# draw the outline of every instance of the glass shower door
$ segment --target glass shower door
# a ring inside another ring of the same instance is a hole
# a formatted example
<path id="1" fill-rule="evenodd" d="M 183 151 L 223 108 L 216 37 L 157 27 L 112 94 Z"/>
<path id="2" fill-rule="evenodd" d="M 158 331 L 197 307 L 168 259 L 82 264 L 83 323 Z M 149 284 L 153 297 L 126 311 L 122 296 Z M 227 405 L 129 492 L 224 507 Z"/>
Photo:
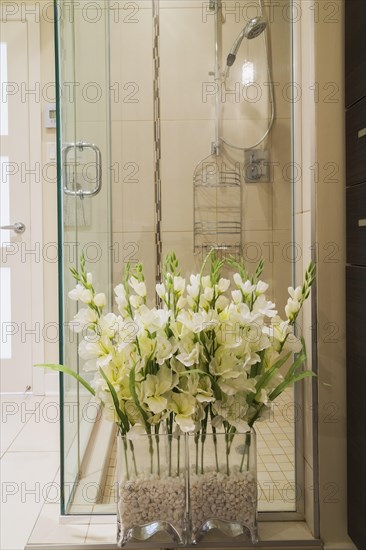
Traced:
<path id="1" fill-rule="evenodd" d="M 88 271 L 92 272 L 95 287 L 110 299 L 111 268 L 110 263 L 111 242 L 110 193 L 109 84 L 108 45 L 108 3 L 103 0 L 94 2 L 67 2 L 67 8 L 62 1 L 58 0 L 55 5 L 58 11 L 57 22 L 57 68 L 59 100 L 58 105 L 59 201 L 59 238 L 62 260 L 60 264 L 60 321 L 62 325 L 63 340 L 60 344 L 60 362 L 84 376 L 88 380 L 92 379 L 93 373 L 83 373 L 83 362 L 78 356 L 78 347 L 80 336 L 71 331 L 71 323 L 79 305 L 68 298 L 68 293 L 76 284 L 70 272 L 70 266 L 78 269 L 81 253 L 85 256 Z M 95 499 L 90 495 L 86 497 L 81 488 L 89 474 L 85 463 L 87 448 L 100 419 L 99 408 L 87 391 L 72 378 L 61 376 L 62 446 L 62 513 L 90 513 Z"/>

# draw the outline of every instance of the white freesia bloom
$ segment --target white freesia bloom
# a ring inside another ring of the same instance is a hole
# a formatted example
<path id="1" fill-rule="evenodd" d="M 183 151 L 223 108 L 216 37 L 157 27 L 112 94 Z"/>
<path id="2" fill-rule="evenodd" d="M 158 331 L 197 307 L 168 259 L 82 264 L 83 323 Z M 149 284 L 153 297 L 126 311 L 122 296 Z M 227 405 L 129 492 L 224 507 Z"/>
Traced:
<path id="1" fill-rule="evenodd" d="M 85 289 L 81 284 L 77 284 L 76 287 L 69 292 L 68 295 L 69 298 L 75 301 L 80 301 L 86 304 L 88 304 L 92 302 L 93 298 L 92 291 L 91 293 L 90 289 Z"/>
<path id="2" fill-rule="evenodd" d="M 229 302 L 228 298 L 226 296 L 222 295 L 220 295 L 217 299 L 215 305 L 215 309 L 218 311 L 222 311 L 228 306 Z"/>
<path id="3" fill-rule="evenodd" d="M 138 309 L 143 303 L 143 297 L 142 297 L 138 295 L 133 295 L 131 296 L 130 297 L 130 302 L 133 308 Z"/>
<path id="4" fill-rule="evenodd" d="M 197 297 L 199 293 L 200 281 L 200 276 L 199 274 L 195 275 L 192 274 L 190 277 L 190 283 L 187 287 L 187 292 L 192 298 L 196 298 Z"/>
<path id="5" fill-rule="evenodd" d="M 95 295 L 93 300 L 95 305 L 100 308 L 103 308 L 106 304 L 106 297 L 104 293 L 99 293 Z"/>
<path id="6" fill-rule="evenodd" d="M 175 276 L 173 279 L 173 287 L 174 291 L 179 293 L 183 293 L 186 283 L 185 279 L 179 276 Z"/>
<path id="7" fill-rule="evenodd" d="M 119 310 L 121 314 L 124 314 L 124 311 L 128 303 L 124 286 L 120 284 L 116 286 L 114 290 L 115 294 L 115 299 L 118 306 L 118 310 Z"/>
<path id="8" fill-rule="evenodd" d="M 213 299 L 214 293 L 214 289 L 211 287 L 206 286 L 208 287 L 204 288 L 203 295 L 204 298 L 209 302 Z"/>
<path id="9" fill-rule="evenodd" d="M 263 294 L 267 291 L 269 287 L 268 283 L 266 283 L 262 281 L 258 281 L 257 285 L 256 283 L 256 287 L 255 291 L 257 295 Z"/>
<path id="10" fill-rule="evenodd" d="M 175 414 L 175 419 L 180 429 L 184 432 L 192 432 L 195 428 L 195 424 L 192 418 L 195 412 L 196 401 L 194 397 L 186 394 L 173 392 L 170 399 L 169 404 L 170 408 Z"/>
<path id="11" fill-rule="evenodd" d="M 163 396 L 176 385 L 178 381 L 178 376 L 174 373 L 167 366 L 162 366 L 156 375 L 148 374 L 145 381 L 141 382 L 141 391 L 143 402 L 147 404 L 152 412 L 156 414 L 160 413 L 167 408 L 167 397 Z"/>
<path id="12" fill-rule="evenodd" d="M 238 304 L 242 302 L 242 294 L 240 290 L 234 290 L 231 292 L 232 298 L 235 304 Z"/>
<path id="13" fill-rule="evenodd" d="M 176 355 L 176 359 L 180 361 L 184 365 L 187 367 L 191 367 L 194 365 L 199 363 L 200 349 L 199 344 L 193 342 L 193 339 L 186 337 L 178 344 L 178 348 L 180 352 Z"/>
<path id="14" fill-rule="evenodd" d="M 165 285 L 162 283 L 160 284 L 156 284 L 156 291 L 159 297 L 163 299 L 165 297 L 166 291 Z"/>
<path id="15" fill-rule="evenodd" d="M 285 312 L 287 317 L 290 321 L 294 320 L 301 306 L 302 292 L 302 288 L 299 286 L 294 289 L 293 287 L 289 287 L 288 290 L 290 296 L 285 307 Z"/>
<path id="16" fill-rule="evenodd" d="M 230 284 L 230 280 L 229 279 L 221 278 L 216 286 L 216 290 L 221 293 L 222 293 L 226 292 L 229 288 Z"/>
<path id="17" fill-rule="evenodd" d="M 108 417 L 119 424 L 119 430 L 133 439 L 146 432 L 159 434 L 160 425 L 166 421 L 170 433 L 199 432 L 208 429 L 207 423 L 217 428 L 244 430 L 268 411 L 271 401 L 288 383 L 297 380 L 301 367 L 290 356 L 279 372 L 270 368 L 289 352 L 297 353 L 303 351 L 303 344 L 294 333 L 294 322 L 311 285 L 314 268 L 309 265 L 303 286 L 289 289 L 289 297 L 285 308 L 286 316 L 284 320 L 278 316 L 275 304 L 266 298 L 268 284 L 258 278 L 263 265 L 261 261 L 253 276 L 246 276 L 246 268 L 239 260 L 238 271 L 229 279 L 221 277 L 223 264 L 212 250 L 200 273 L 190 275 L 188 285 L 185 278 L 180 276 L 178 261 L 173 252 L 163 262 L 163 280 L 154 288 L 161 299 L 161 307 L 148 307 L 147 290 L 141 265 L 127 267 L 123 276 L 123 283 L 116 286 L 114 290 L 118 313 L 104 312 L 107 302 L 105 293 L 95 293 L 91 274 L 86 273 L 84 260 L 80 263 L 81 273 L 72 272 L 78 284 L 69 294 L 70 298 L 84 303 L 87 307 L 78 311 L 71 326 L 76 333 L 83 333 L 79 347 L 79 353 L 86 371 L 96 371 L 92 384 L 97 398 L 104 404 Z M 118 396 L 116 403 L 112 400 L 111 385 Z M 226 263 L 231 267 L 237 263 L 232 259 Z"/>
<path id="18" fill-rule="evenodd" d="M 273 309 L 277 306 L 272 302 L 266 300 L 264 295 L 259 295 L 254 304 L 253 309 L 254 312 L 258 312 L 268 317 L 273 317 L 277 314 L 277 310 Z"/>
<path id="19" fill-rule="evenodd" d="M 80 332 L 85 331 L 92 326 L 96 324 L 98 318 L 96 312 L 91 309 L 83 308 L 78 311 L 70 325 L 71 330 L 77 333 L 82 333 Z"/>
<path id="20" fill-rule="evenodd" d="M 130 286 L 131 286 L 137 295 L 141 297 L 145 297 L 147 293 L 146 286 L 145 282 L 141 281 L 139 282 L 137 278 L 132 276 L 129 281 Z"/>

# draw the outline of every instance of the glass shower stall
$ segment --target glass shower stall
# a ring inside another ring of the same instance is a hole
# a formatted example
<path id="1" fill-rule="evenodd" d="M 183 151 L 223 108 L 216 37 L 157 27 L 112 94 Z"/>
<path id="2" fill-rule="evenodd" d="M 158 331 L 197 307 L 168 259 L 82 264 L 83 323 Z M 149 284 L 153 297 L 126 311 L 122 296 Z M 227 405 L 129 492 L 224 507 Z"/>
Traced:
<path id="1" fill-rule="evenodd" d="M 84 361 L 78 355 L 79 336 L 71 328 L 78 305 L 67 297 L 75 283 L 69 267 L 78 268 L 82 253 L 97 291 L 106 293 L 109 304 L 113 308 L 113 287 L 119 284 L 125 264 L 143 262 L 148 287 L 153 289 L 160 276 L 162 257 L 169 251 L 176 251 L 184 275 L 195 272 L 207 250 L 214 247 L 219 255 L 232 254 L 243 257 L 250 272 L 262 257 L 266 260 L 264 278 L 272 284 L 273 298 L 281 312 L 286 304 L 288 283 L 292 280 L 295 263 L 293 217 L 296 188 L 293 160 L 293 98 L 292 2 L 281 0 L 273 5 L 256 0 L 135 0 L 55 1 L 58 93 L 58 209 L 60 251 L 60 322 L 63 327 L 59 361 L 91 380 L 94 373 L 84 372 Z M 114 514 L 115 436 L 113 425 L 104 418 L 102 409 L 73 378 L 61 376 L 62 514 Z M 276 426 L 288 442 L 288 480 L 301 480 L 301 452 L 295 453 L 294 442 L 299 429 L 292 417 Z M 262 512 L 284 512 L 301 517 L 301 497 L 289 501 L 259 501 Z M 294 403 L 294 391 L 290 391 L 286 403 Z"/>

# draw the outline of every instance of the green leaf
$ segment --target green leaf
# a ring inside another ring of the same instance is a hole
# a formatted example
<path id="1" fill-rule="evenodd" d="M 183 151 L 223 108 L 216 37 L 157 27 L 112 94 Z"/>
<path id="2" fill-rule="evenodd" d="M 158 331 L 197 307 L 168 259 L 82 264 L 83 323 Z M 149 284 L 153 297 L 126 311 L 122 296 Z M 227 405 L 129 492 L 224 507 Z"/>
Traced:
<path id="1" fill-rule="evenodd" d="M 316 376 L 314 372 L 312 371 L 305 371 L 298 374 L 291 379 L 285 380 L 269 395 L 269 399 L 272 401 L 276 399 L 287 387 L 296 382 L 306 377 L 315 376 Z"/>
<path id="2" fill-rule="evenodd" d="M 267 384 L 278 369 L 288 360 L 291 355 L 291 351 L 283 357 L 279 359 L 273 364 L 271 368 L 266 371 L 259 380 L 256 385 L 256 393 L 248 396 L 247 401 L 250 404 L 254 399 L 257 393 Z"/>
<path id="3" fill-rule="evenodd" d="M 99 368 L 99 371 L 102 376 L 106 382 L 108 386 L 110 393 L 111 393 L 115 409 L 117 414 L 120 419 L 121 423 L 121 428 L 122 434 L 124 434 L 128 432 L 129 428 L 129 423 L 127 418 L 120 409 L 118 397 L 116 392 L 113 386 L 104 372 L 102 368 Z"/>
<path id="4" fill-rule="evenodd" d="M 36 364 L 35 367 L 41 367 L 56 371 L 62 372 L 71 376 L 74 378 L 81 384 L 94 396 L 95 396 L 95 391 L 88 383 L 88 382 L 77 373 L 71 369 L 59 364 Z"/>
<path id="5" fill-rule="evenodd" d="M 136 391 L 135 384 L 136 386 L 135 373 L 135 365 L 131 370 L 129 376 L 129 386 L 130 392 L 135 404 L 139 411 L 141 415 L 144 422 L 146 432 L 151 434 L 151 425 L 149 424 L 148 417 L 147 413 L 144 411 L 140 404 Z"/>

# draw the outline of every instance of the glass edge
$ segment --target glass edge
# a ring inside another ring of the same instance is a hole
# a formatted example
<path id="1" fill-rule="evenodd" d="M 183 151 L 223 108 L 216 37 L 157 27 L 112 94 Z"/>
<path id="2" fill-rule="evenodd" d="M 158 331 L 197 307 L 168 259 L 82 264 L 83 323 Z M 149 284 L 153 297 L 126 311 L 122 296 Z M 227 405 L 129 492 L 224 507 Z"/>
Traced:
<path id="1" fill-rule="evenodd" d="M 58 311 L 59 326 L 63 328 L 64 314 L 63 307 L 64 303 L 63 296 L 63 249 L 62 245 L 63 241 L 62 188 L 61 157 L 62 159 L 61 142 L 61 104 L 60 81 L 60 61 L 59 40 L 60 36 L 59 21 L 59 0 L 54 0 L 54 40 L 55 62 L 56 105 L 56 138 L 57 160 L 57 221 L 58 243 Z M 61 515 L 65 515 L 64 473 L 64 421 L 64 384 L 63 373 L 59 372 L 59 379 L 60 403 L 60 485 L 61 489 L 60 494 L 60 511 Z M 64 343 L 62 328 L 59 332 L 59 363 L 63 365 L 64 355 L 63 347 Z"/>

